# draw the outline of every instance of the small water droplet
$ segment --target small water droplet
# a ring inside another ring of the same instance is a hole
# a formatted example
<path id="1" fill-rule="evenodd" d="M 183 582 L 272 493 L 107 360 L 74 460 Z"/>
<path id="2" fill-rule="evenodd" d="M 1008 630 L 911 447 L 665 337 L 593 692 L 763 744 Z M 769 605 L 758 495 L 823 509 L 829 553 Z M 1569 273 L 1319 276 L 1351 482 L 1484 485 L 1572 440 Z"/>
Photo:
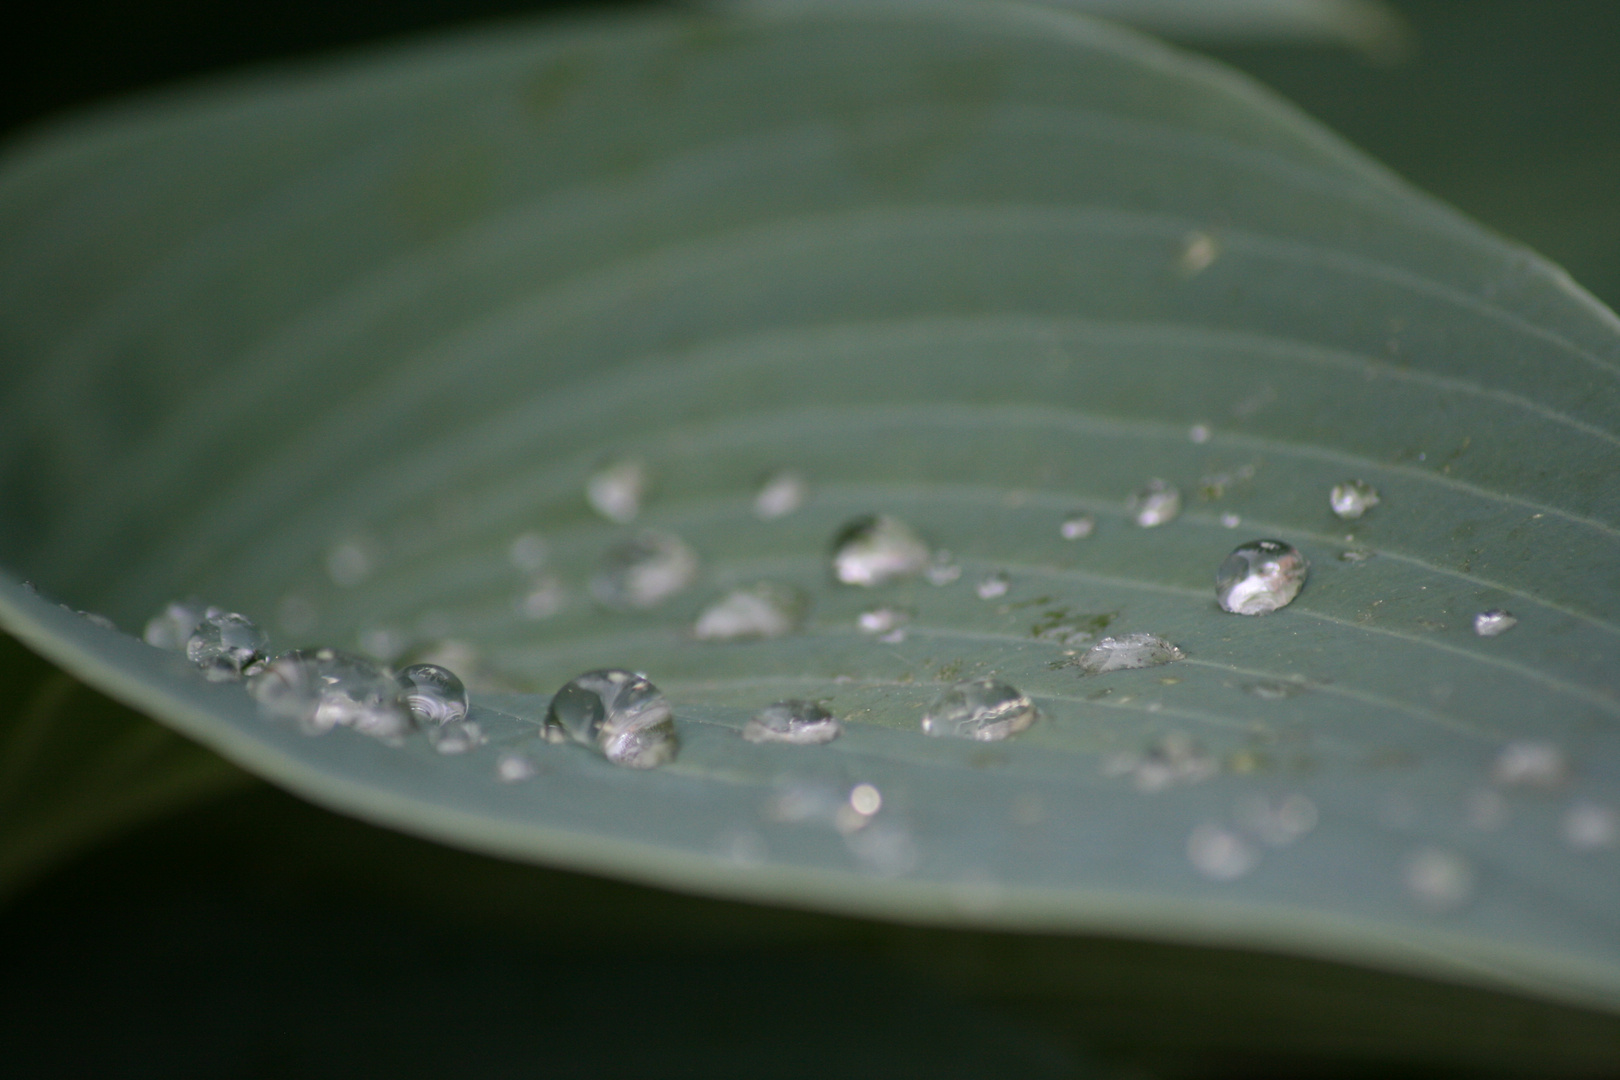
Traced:
<path id="1" fill-rule="evenodd" d="M 1260 850 L 1238 834 L 1214 822 L 1206 821 L 1195 827 L 1189 835 L 1186 846 L 1187 857 L 1197 872 L 1208 879 L 1220 882 L 1232 881 L 1245 875 L 1257 866 L 1260 858 Z"/>
<path id="2" fill-rule="evenodd" d="M 989 600 L 1002 597 L 1009 591 L 1010 583 L 1008 575 L 1001 571 L 994 571 L 987 575 L 976 585 L 975 590 L 978 597 L 983 600 Z"/>
<path id="3" fill-rule="evenodd" d="M 809 602 L 803 592 L 791 586 L 769 581 L 762 581 L 727 593 L 704 609 L 693 626 L 693 634 L 698 640 L 717 641 L 778 638 L 793 632 L 802 624 Z"/>
<path id="4" fill-rule="evenodd" d="M 929 565 L 931 554 L 928 547 L 907 524 L 890 515 L 876 515 L 861 518 L 851 522 L 841 529 L 834 541 L 833 564 L 836 578 L 840 583 L 865 587 L 874 587 L 895 579 L 918 574 Z"/>
<path id="5" fill-rule="evenodd" d="M 1113 671 L 1153 667 L 1184 659 L 1185 655 L 1182 650 L 1160 637 L 1151 633 L 1139 632 L 1118 637 L 1106 637 L 1092 646 L 1078 659 L 1077 664 L 1086 675 L 1096 675 Z"/>
<path id="6" fill-rule="evenodd" d="M 381 665 L 367 659 L 327 648 L 294 650 L 277 657 L 249 679 L 248 688 L 266 718 L 294 722 L 307 734 L 318 735 L 344 725 L 387 742 L 398 743 L 412 728 L 412 718 L 399 682 Z"/>
<path id="7" fill-rule="evenodd" d="M 1318 812 L 1314 802 L 1302 794 L 1290 793 L 1274 800 L 1256 792 L 1244 795 L 1237 800 L 1234 810 L 1235 821 L 1240 827 L 1270 846 L 1281 847 L 1291 844 L 1311 832 L 1318 824 Z"/>
<path id="8" fill-rule="evenodd" d="M 330 579 L 341 588 L 349 588 L 359 585 L 372 575 L 380 562 L 380 552 L 375 544 L 365 537 L 353 537 L 336 543 L 328 552 L 325 561 L 325 568 Z"/>
<path id="9" fill-rule="evenodd" d="M 1211 429 L 1207 424 L 1199 423 L 1193 425 L 1189 428 L 1188 437 L 1192 443 L 1200 445 L 1207 443 L 1212 435 Z"/>
<path id="10" fill-rule="evenodd" d="M 1297 549 L 1281 541 L 1261 539 L 1241 545 L 1221 563 L 1216 575 L 1216 595 L 1220 607 L 1227 612 L 1245 615 L 1267 615 L 1291 603 L 1301 591 L 1307 577 L 1309 564 Z"/>
<path id="11" fill-rule="evenodd" d="M 538 769 L 533 760 L 521 753 L 509 751 L 501 754 L 495 763 L 495 774 L 500 781 L 507 783 L 518 783 L 534 778 L 538 773 Z"/>
<path id="12" fill-rule="evenodd" d="M 615 764 L 638 769 L 652 768 L 672 760 L 680 747 L 667 698 L 646 677 L 623 669 L 603 669 L 585 673 L 569 681 L 554 694 L 547 715 L 547 727 L 559 729 L 576 742 L 597 750 Z"/>
<path id="13" fill-rule="evenodd" d="M 468 712 L 468 694 L 462 680 L 447 668 L 432 663 L 419 663 L 410 665 L 399 671 L 397 677 L 403 691 L 405 704 L 419 725 L 438 726 L 463 720 Z"/>
<path id="14" fill-rule="evenodd" d="M 1353 549 L 1342 550 L 1338 556 L 1339 560 L 1348 563 L 1359 563 L 1364 562 L 1374 557 L 1374 552 L 1366 549 Z"/>
<path id="15" fill-rule="evenodd" d="M 759 711 L 745 725 L 742 734 L 745 739 L 753 743 L 777 742 L 795 745 L 817 745 L 827 743 L 838 737 L 842 731 L 842 724 L 821 703 L 796 699 L 777 702 Z"/>
<path id="16" fill-rule="evenodd" d="M 932 585 L 941 587 L 951 584 L 960 578 L 963 570 L 949 551 L 942 549 L 934 553 L 924 573 L 926 580 Z"/>
<path id="17" fill-rule="evenodd" d="M 1572 849 L 1579 851 L 1588 851 L 1615 847 L 1620 838 L 1620 816 L 1613 808 L 1593 802 L 1579 802 L 1569 807 L 1561 821 L 1561 832 L 1565 844 Z"/>
<path id="18" fill-rule="evenodd" d="M 540 570 L 549 559 L 549 546 L 542 535 L 532 531 L 521 534 L 512 541 L 508 553 L 509 559 L 514 568 L 524 573 L 532 574 Z"/>
<path id="19" fill-rule="evenodd" d="M 809 490 L 807 481 L 799 472 L 783 470 L 768 477 L 761 485 L 753 501 L 753 513 L 762 520 L 772 520 L 786 516 L 800 509 L 808 498 Z"/>
<path id="20" fill-rule="evenodd" d="M 469 752 L 486 743 L 487 739 L 475 721 L 461 720 L 448 722 L 427 729 L 427 736 L 430 743 L 439 754 L 456 755 Z"/>
<path id="21" fill-rule="evenodd" d="M 1144 528 L 1157 527 L 1173 521 L 1181 512 L 1182 500 L 1180 490 L 1167 482 L 1156 478 L 1150 480 L 1145 487 L 1132 495 L 1127 501 L 1127 509 L 1135 524 Z"/>
<path id="22" fill-rule="evenodd" d="M 1476 614 L 1473 621 L 1473 627 L 1476 635 L 1483 637 L 1493 637 L 1506 632 L 1517 624 L 1517 618 L 1508 611 L 1501 609 L 1492 609 Z"/>
<path id="23" fill-rule="evenodd" d="M 1091 514 L 1078 514 L 1065 519 L 1060 526 L 1060 534 L 1063 539 L 1073 541 L 1090 538 L 1094 534 L 1097 522 Z"/>
<path id="24" fill-rule="evenodd" d="M 1375 487 L 1359 479 L 1335 485 L 1330 492 L 1330 505 L 1334 513 L 1342 519 L 1350 520 L 1358 519 L 1381 502 Z"/>
<path id="25" fill-rule="evenodd" d="M 696 578 L 699 564 L 696 554 L 677 536 L 665 532 L 645 531 L 609 550 L 603 561 L 602 569 L 591 581 L 592 594 L 607 607 L 619 610 L 647 609 L 659 604 L 687 588 Z"/>
<path id="26" fill-rule="evenodd" d="M 263 664 L 268 637 L 258 626 L 245 616 L 210 607 L 188 636 L 185 648 L 187 658 L 201 669 L 209 681 L 231 681 L 253 673 Z"/>
<path id="27" fill-rule="evenodd" d="M 1186 237 L 1183 248 L 1178 260 L 1179 269 L 1185 276 L 1192 277 L 1206 269 L 1218 258 L 1220 251 L 1218 243 L 1213 236 L 1204 232 L 1193 232 Z"/>
<path id="28" fill-rule="evenodd" d="M 649 473 L 644 462 L 636 458 L 626 458 L 607 465 L 590 475 L 586 483 L 586 498 L 591 507 L 608 520 L 621 524 L 632 522 L 638 515 L 649 484 Z"/>
<path id="29" fill-rule="evenodd" d="M 1409 893 L 1420 906 L 1435 912 L 1454 911 L 1466 905 L 1472 896 L 1475 883 L 1474 871 L 1467 860 L 1457 853 L 1437 848 L 1423 848 L 1412 853 L 1407 860 L 1404 873 L 1404 882 Z"/>
<path id="30" fill-rule="evenodd" d="M 878 813 L 884 803 L 880 790 L 870 783 L 860 783 L 851 789 L 848 799 L 849 806 L 857 814 L 865 818 L 869 818 Z"/>
<path id="31" fill-rule="evenodd" d="M 143 639 L 148 645 L 172 651 L 184 651 L 193 631 L 209 611 L 210 607 L 195 599 L 167 603 L 164 609 L 149 620 L 144 628 Z"/>
<path id="32" fill-rule="evenodd" d="M 1498 785 L 1548 790 L 1560 787 L 1569 777 L 1569 763 L 1563 751 L 1554 744 L 1536 740 L 1521 740 L 1508 743 L 1499 753 L 1492 767 L 1492 778 Z"/>
<path id="33" fill-rule="evenodd" d="M 857 624 L 861 631 L 868 634 L 879 635 L 891 633 L 910 621 L 911 617 L 910 612 L 902 608 L 891 606 L 882 606 L 862 612 L 857 616 Z"/>
<path id="34" fill-rule="evenodd" d="M 1242 523 L 1242 519 L 1240 515 L 1235 513 L 1228 512 L 1222 514 L 1219 519 L 1219 523 L 1224 527 L 1230 529 L 1238 528 Z"/>
<path id="35" fill-rule="evenodd" d="M 570 600 L 569 591 L 560 579 L 553 575 L 543 575 L 530 583 L 527 589 L 516 598 L 514 605 L 516 611 L 524 618 L 535 621 L 550 619 L 566 609 Z"/>
<path id="36" fill-rule="evenodd" d="M 998 679 L 987 677 L 956 682 L 934 702 L 922 719 L 922 730 L 932 736 L 965 738 L 981 741 L 999 741 L 1025 730 L 1038 718 L 1038 711 L 1029 697 L 1011 685 Z"/>

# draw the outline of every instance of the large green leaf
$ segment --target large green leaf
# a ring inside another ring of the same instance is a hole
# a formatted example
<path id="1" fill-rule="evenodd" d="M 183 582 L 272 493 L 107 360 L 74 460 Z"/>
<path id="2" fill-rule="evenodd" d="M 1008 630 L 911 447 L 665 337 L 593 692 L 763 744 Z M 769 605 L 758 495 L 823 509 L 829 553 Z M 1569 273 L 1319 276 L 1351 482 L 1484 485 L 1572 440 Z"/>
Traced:
<path id="1" fill-rule="evenodd" d="M 1600 824 L 1617 797 L 1616 320 L 1554 269 L 1424 199 L 1241 79 L 1136 38 L 1036 7 L 861 3 L 718 17 L 652 17 L 468 39 L 344 70 L 270 80 L 61 127 L 14 155 L 0 180 L 0 387 L 9 421 L 0 435 L 0 614 L 9 630 L 94 684 L 316 802 L 457 845 L 700 891 L 908 919 L 1255 946 L 1509 987 L 1612 1008 L 1620 1002 L 1616 851 L 1568 849 L 1560 823 L 1572 805 Z M 246 694 L 52 601 L 104 612 L 127 630 L 186 593 L 282 623 L 277 644 L 465 643 L 491 748 L 445 758 L 419 739 L 397 751 L 346 730 L 315 740 L 259 718 Z M 596 610 L 583 585 L 621 529 L 591 515 L 581 492 L 592 469 L 622 453 L 655 463 L 657 488 L 638 523 L 680 532 L 704 557 L 700 583 L 649 613 Z M 578 671 L 611 664 L 643 669 L 672 696 L 685 747 L 673 766 L 643 774 L 537 738 L 547 693 Z M 831 584 L 827 546 L 843 522 L 869 512 L 897 513 L 962 562 L 961 580 L 866 591 Z M 919 715 L 949 680 L 994 671 L 1035 696 L 1044 721 L 994 747 L 925 738 Z M 1226 615 L 1213 604 L 1213 569 L 1236 543 L 1263 535 L 1299 544 L 1313 564 L 1302 598 L 1268 619 Z M 814 602 L 805 632 L 772 642 L 718 645 L 690 639 L 694 614 L 727 587 L 764 577 L 797 584 Z M 1082 678 L 1036 626 L 1106 614 L 1113 632 L 1156 632 L 1187 652 L 1175 666 Z M 785 696 L 828 698 L 850 730 L 826 748 L 760 747 L 737 737 L 755 708 Z M 1109 766 L 1176 733 L 1197 741 L 1220 775 L 1147 793 Z M 523 618 L 510 543 L 539 528 L 573 603 L 548 619 Z M 1505 744 L 1552 741 L 1577 765 L 1554 791 L 1490 790 L 1492 763 Z M 885 806 L 863 830 L 772 816 L 784 791 L 802 802 L 875 783 Z M 1320 826 L 1275 850 L 1242 832 L 1255 795 L 1308 797 Z M 1179 483 L 1191 504 L 1180 520 L 1151 531 L 1128 524 L 1125 498 L 1152 476 Z M 749 513 L 759 475 L 785 465 L 812 479 L 804 509 L 767 523 Z M 1220 837 L 1260 861 L 1234 880 L 1209 880 L 1187 858 L 1191 836 Z M 1356 476 L 1377 485 L 1384 503 L 1352 527 L 1328 512 L 1327 489 Z M 885 645 L 857 632 L 855 614 L 878 601 L 916 610 L 905 640 Z M 495 750 L 521 748 L 541 770 L 528 784 L 496 782 Z M 358 541 L 376 569 L 334 585 L 328 553 Z M 1510 606 L 1521 625 L 1498 639 L 1473 635 L 1473 613 Z M 1066 542 L 1058 523 L 1079 509 L 1097 516 L 1095 537 Z M 993 569 L 1010 576 L 1007 595 L 981 601 L 973 585 Z"/>

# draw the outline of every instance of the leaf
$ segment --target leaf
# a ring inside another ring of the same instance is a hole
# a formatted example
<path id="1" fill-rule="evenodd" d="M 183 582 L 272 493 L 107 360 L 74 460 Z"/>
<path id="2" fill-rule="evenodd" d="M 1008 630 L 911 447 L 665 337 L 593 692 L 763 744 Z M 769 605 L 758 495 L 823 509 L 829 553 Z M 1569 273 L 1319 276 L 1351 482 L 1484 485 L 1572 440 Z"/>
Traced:
<path id="1" fill-rule="evenodd" d="M 1555 269 L 1424 199 L 1243 79 L 1128 35 L 1033 7 L 866 5 L 730 17 L 651 16 L 460 40 L 323 73 L 279 77 L 60 127 L 13 157 L 0 182 L 0 390 L 12 421 L 0 435 L 0 552 L 17 577 L 134 630 L 168 599 L 195 593 L 272 623 L 279 645 L 462 647 L 490 748 L 446 758 L 419 739 L 396 751 L 346 730 L 315 740 L 259 718 L 245 693 L 7 581 L 0 593 L 4 626 L 87 681 L 319 804 L 466 848 L 701 892 L 907 920 L 1249 947 L 1477 983 L 1613 1009 L 1620 1000 L 1616 851 L 1567 849 L 1565 814 L 1609 823 L 1616 800 L 1616 320 Z M 537 738 L 548 694 L 574 673 L 611 664 L 645 670 L 672 698 L 684 746 L 674 765 L 645 774 Z M 637 523 L 679 533 L 702 555 L 701 582 L 649 612 L 600 611 L 585 596 L 603 550 L 629 533 L 587 509 L 586 477 L 625 454 L 650 462 L 657 485 Z M 858 590 L 830 583 L 827 545 L 845 522 L 874 511 L 896 514 L 961 561 L 960 581 Z M 1044 720 L 1005 745 L 930 739 L 918 731 L 920 713 L 950 681 L 994 671 L 1034 696 Z M 1236 543 L 1266 535 L 1299 545 L 1313 565 L 1302 597 L 1266 619 L 1227 615 L 1213 604 L 1212 573 Z M 798 586 L 813 602 L 803 633 L 749 645 L 692 641 L 694 615 L 727 588 L 764 578 Z M 1188 654 L 1173 666 L 1083 678 L 1035 628 L 1069 621 L 1162 635 Z M 785 696 L 829 699 L 849 730 L 822 749 L 751 745 L 736 734 L 756 708 Z M 540 529 L 569 606 L 547 619 L 525 619 L 511 544 Z M 1491 786 L 1497 755 L 1526 741 L 1561 748 L 1573 773 L 1549 791 Z M 797 514 L 762 523 L 749 510 L 759 477 L 782 466 L 803 471 L 813 494 Z M 1252 798 L 1305 797 L 1319 825 L 1296 843 L 1270 848 Z M 1153 476 L 1181 486 L 1189 507 L 1160 529 L 1129 525 L 1125 499 Z M 1109 770 L 1169 738 L 1195 766 L 1158 792 Z M 883 809 L 845 837 L 815 807 L 863 782 L 881 789 Z M 881 602 L 914 610 L 904 641 L 882 644 L 856 631 L 856 613 Z M 1352 525 L 1328 511 L 1328 488 L 1356 477 L 1376 485 L 1383 502 Z M 525 785 L 494 780 L 497 750 L 529 753 L 541 774 Z M 1511 607 L 1520 625 L 1497 639 L 1472 634 L 1474 612 Z M 1092 539 L 1064 541 L 1059 522 L 1082 509 L 1098 519 Z M 973 585 L 999 569 L 1008 593 L 981 601 Z"/>

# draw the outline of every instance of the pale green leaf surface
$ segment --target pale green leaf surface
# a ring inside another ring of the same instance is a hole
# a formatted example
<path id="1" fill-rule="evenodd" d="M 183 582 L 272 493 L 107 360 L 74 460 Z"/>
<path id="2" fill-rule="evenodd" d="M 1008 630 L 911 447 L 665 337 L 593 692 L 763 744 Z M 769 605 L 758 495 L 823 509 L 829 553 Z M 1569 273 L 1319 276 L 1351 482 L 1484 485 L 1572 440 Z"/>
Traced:
<path id="1" fill-rule="evenodd" d="M 1517 988 L 1609 1007 L 1620 1004 L 1620 854 L 1566 849 L 1559 821 L 1572 800 L 1618 803 L 1620 339 L 1614 318 L 1552 268 L 1417 195 L 1242 79 L 1134 38 L 1039 8 L 865 5 L 737 18 L 664 17 L 518 31 L 132 109 L 41 135 L 0 174 L 0 553 L 15 575 L 0 591 L 6 628 L 91 682 L 314 801 L 453 844 L 706 892 L 902 918 L 1259 946 Z M 18 587 L 18 579 L 134 630 L 167 599 L 194 593 L 260 617 L 283 645 L 453 638 L 478 650 L 476 710 L 495 744 L 458 759 L 338 733 L 316 740 L 260 720 L 239 687 L 206 685 L 180 662 Z M 580 492 L 593 467 L 623 452 L 651 460 L 658 482 L 641 522 L 681 533 L 705 559 L 700 584 L 649 614 L 607 614 L 584 600 L 584 584 L 618 529 L 592 516 Z M 672 697 L 685 746 L 673 767 L 639 774 L 535 737 L 547 694 L 578 671 L 612 664 L 646 670 Z M 842 522 L 873 510 L 899 514 L 963 562 L 961 582 L 864 591 L 830 585 L 827 546 Z M 1321 825 L 1234 882 L 1206 881 L 1187 860 L 1187 836 L 1252 793 L 1309 795 Z M 991 746 L 926 739 L 916 721 L 945 681 L 994 670 L 1035 696 L 1046 718 L 1014 742 Z M 1314 564 L 1302 598 L 1270 619 L 1225 616 L 1212 601 L 1213 568 L 1236 543 L 1262 535 L 1297 543 Z M 692 616 L 721 589 L 764 577 L 797 583 L 815 602 L 806 632 L 775 642 L 721 646 L 689 640 Z M 1031 626 L 1056 611 L 1117 615 L 1110 632 L 1154 631 L 1188 651 L 1174 667 L 1082 679 Z M 1556 741 L 1577 765 L 1561 791 L 1509 794 L 1501 827 L 1475 828 L 1468 812 L 1506 741 Z M 1227 766 L 1215 779 L 1145 795 L 1102 765 L 1171 731 L 1190 734 Z M 736 734 L 753 709 L 782 696 L 830 698 L 850 730 L 822 749 L 752 746 Z M 766 810 L 785 783 L 841 790 L 877 783 L 885 809 L 849 841 L 828 826 L 773 822 Z M 538 528 L 576 602 L 549 620 L 523 619 L 508 545 Z M 1460 910 L 1427 912 L 1402 885 L 1407 858 L 1432 846 L 1465 856 L 1478 882 Z M 767 524 L 748 512 L 758 477 L 781 465 L 802 469 L 815 487 L 801 512 Z M 1155 531 L 1127 524 L 1124 497 L 1154 475 L 1184 487 L 1188 512 Z M 330 545 L 354 535 L 377 547 L 378 572 L 343 590 L 322 569 Z M 855 614 L 880 599 L 916 609 L 906 641 L 882 646 L 855 631 Z M 1385 502 L 1352 528 L 1328 512 L 1328 487 L 1355 476 L 1376 484 Z M 492 762 L 508 746 L 534 755 L 538 779 L 500 785 Z M 1474 611 L 1508 606 L 1522 623 L 1496 640 L 1471 634 Z M 1057 524 L 1079 508 L 1099 518 L 1093 540 L 1064 542 Z M 972 583 L 996 567 L 1012 578 L 1006 598 L 980 601 Z M 278 628 L 289 596 L 319 612 L 315 629 Z M 1244 691 L 1257 680 L 1299 680 L 1305 692 L 1274 701 Z M 1182 254 L 1201 232 L 1219 254 L 1194 274 Z M 1226 473 L 1220 498 L 1200 499 L 1204 478 Z"/>

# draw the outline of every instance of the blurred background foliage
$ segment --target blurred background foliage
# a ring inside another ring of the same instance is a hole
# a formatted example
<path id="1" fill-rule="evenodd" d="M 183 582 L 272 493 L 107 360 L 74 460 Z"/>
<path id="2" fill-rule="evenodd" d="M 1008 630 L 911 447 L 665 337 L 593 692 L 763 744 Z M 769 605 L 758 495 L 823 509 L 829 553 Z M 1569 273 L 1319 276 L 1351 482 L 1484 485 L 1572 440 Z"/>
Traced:
<path id="1" fill-rule="evenodd" d="M 12 1075 L 453 1076 L 1144 1076 L 1620 1076 L 1620 1020 L 1576 1010 L 1299 959 L 1132 943 L 916 929 L 693 898 L 459 853 L 331 815 L 281 794 L 0 639 L 0 895 L 0 1047 Z M 1259 78 L 1412 182 L 1559 263 L 1608 305 L 1620 303 L 1620 5 L 1602 0 L 1394 0 L 1412 35 L 1403 55 L 1371 57 L 1329 45 L 1186 42 Z M 254 63 L 291 64 L 332 50 L 561 6 L 500 0 L 219 4 L 103 0 L 36 12 L 33 26 L 0 39 L 0 131 L 9 137 L 55 114 L 119 94 Z"/>

